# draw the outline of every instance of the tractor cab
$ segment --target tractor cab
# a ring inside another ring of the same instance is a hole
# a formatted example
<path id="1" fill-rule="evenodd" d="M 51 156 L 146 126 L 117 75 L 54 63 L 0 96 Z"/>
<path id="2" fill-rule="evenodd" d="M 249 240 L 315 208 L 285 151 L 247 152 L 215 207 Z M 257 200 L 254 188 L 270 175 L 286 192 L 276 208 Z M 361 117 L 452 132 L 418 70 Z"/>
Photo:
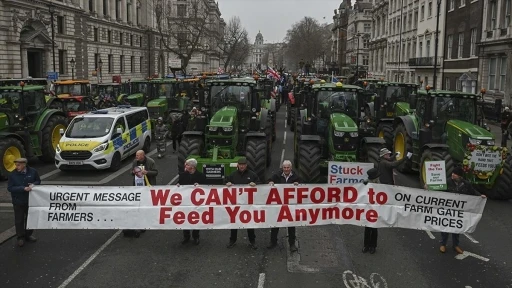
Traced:
<path id="1" fill-rule="evenodd" d="M 92 97 L 86 96 L 62 96 L 59 98 L 62 102 L 62 110 L 65 114 L 69 122 L 76 116 L 88 113 L 88 112 L 96 110 L 96 106 L 94 101 Z"/>
<path id="2" fill-rule="evenodd" d="M 126 92 L 118 98 L 118 102 L 129 105 L 135 107 L 139 107 L 146 106 L 151 96 L 150 91 L 150 80 L 134 80 L 127 83 L 129 87 L 125 88 Z"/>
<path id="3" fill-rule="evenodd" d="M 419 85 L 411 83 L 383 82 L 376 83 L 376 90 L 377 96 L 375 99 L 375 104 L 376 110 L 374 114 L 376 119 L 387 118 L 392 118 L 399 116 L 410 114 L 410 109 L 409 100 L 410 96 L 417 93 Z"/>
<path id="4" fill-rule="evenodd" d="M 117 106 L 117 100 L 121 94 L 121 89 L 122 87 L 120 83 L 116 82 L 110 83 L 99 83 L 91 84 L 91 88 L 93 97 L 95 101 L 96 106 L 98 109 L 102 109 Z"/>
<path id="5" fill-rule="evenodd" d="M 152 79 L 150 83 L 151 100 L 147 103 L 148 110 L 150 114 L 151 119 L 156 119 L 159 117 L 163 117 L 165 123 L 169 122 L 172 113 L 178 113 L 181 115 L 186 112 L 188 112 L 191 107 L 190 98 L 183 93 L 178 84 L 180 81 L 173 79 Z"/>
<path id="6" fill-rule="evenodd" d="M 73 97 L 86 97 L 90 96 L 91 92 L 90 87 L 90 82 L 87 80 L 62 80 L 52 82 L 51 95 L 45 99 L 49 108 L 56 109 L 63 111 L 65 105 L 64 102 L 67 101 Z"/>

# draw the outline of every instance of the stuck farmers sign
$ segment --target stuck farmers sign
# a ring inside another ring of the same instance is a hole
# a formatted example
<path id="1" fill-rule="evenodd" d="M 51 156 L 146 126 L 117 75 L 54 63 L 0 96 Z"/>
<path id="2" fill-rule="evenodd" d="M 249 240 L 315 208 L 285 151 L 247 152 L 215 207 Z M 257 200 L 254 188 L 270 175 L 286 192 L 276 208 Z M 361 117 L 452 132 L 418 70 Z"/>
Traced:
<path id="1" fill-rule="evenodd" d="M 345 184 L 360 183 L 367 179 L 367 171 L 375 167 L 373 163 L 344 162 L 339 162 L 329 161 L 328 166 L 328 184 Z"/>

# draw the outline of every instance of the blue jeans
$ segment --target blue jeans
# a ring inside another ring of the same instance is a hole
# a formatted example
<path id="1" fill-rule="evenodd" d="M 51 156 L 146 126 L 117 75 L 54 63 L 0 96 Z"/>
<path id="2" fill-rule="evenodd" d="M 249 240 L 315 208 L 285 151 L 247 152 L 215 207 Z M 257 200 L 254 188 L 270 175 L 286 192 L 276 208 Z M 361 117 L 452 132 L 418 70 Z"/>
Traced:
<path id="1" fill-rule="evenodd" d="M 441 232 L 442 240 L 441 239 L 441 244 L 444 246 L 446 246 L 450 233 L 444 233 L 446 232 Z M 451 233 L 452 235 L 452 241 L 453 247 L 455 247 L 459 245 L 459 234 L 457 234 Z"/>

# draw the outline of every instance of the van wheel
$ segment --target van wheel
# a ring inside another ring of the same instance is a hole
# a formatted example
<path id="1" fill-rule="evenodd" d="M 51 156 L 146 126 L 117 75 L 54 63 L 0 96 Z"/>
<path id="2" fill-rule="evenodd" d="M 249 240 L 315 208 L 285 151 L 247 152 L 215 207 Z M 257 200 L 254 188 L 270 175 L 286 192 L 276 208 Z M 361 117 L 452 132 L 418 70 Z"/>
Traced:
<path id="1" fill-rule="evenodd" d="M 110 170 L 114 172 L 119 170 L 121 165 L 121 156 L 119 152 L 116 152 L 113 157 L 112 160 L 111 165 L 109 169 Z"/>
<path id="2" fill-rule="evenodd" d="M 150 152 L 151 144 L 151 142 L 149 137 L 148 136 L 145 140 L 144 145 L 142 149 L 146 154 Z"/>

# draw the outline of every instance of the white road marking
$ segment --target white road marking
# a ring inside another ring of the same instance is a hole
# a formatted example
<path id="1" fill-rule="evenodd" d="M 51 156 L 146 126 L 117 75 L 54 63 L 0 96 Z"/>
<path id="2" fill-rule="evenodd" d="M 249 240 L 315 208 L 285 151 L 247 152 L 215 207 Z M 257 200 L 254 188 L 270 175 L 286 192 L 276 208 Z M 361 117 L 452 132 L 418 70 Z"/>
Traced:
<path id="1" fill-rule="evenodd" d="M 0 203 L 0 207 L 12 207 L 12 204 L 10 203 Z"/>
<path id="2" fill-rule="evenodd" d="M 265 273 L 260 273 L 259 276 L 258 282 L 258 286 L 256 287 L 261 288 L 265 287 L 264 286 L 265 278 Z"/>
<path id="3" fill-rule="evenodd" d="M 15 211 L 13 210 L 0 210 L 0 213 L 12 213 Z"/>
<path id="4" fill-rule="evenodd" d="M 473 257 L 480 260 L 487 262 L 489 261 L 489 258 L 486 258 L 482 256 L 472 253 L 473 252 L 464 251 L 463 254 L 459 254 L 455 256 L 455 259 L 462 260 L 468 257 Z"/>
<path id="5" fill-rule="evenodd" d="M 60 171 L 61 170 L 57 169 L 40 176 L 41 181 L 42 180 L 43 180 L 52 176 L 60 172 Z"/>
<path id="6" fill-rule="evenodd" d="M 285 130 L 284 134 L 283 145 L 287 144 L 286 143 L 286 136 L 287 132 Z"/>
<path id="7" fill-rule="evenodd" d="M 59 286 L 59 288 L 63 288 L 67 286 L 71 281 L 93 261 L 97 256 L 119 236 L 122 231 L 120 230 L 119 230 L 109 239 L 93 254 L 70 276 Z"/>
<path id="8" fill-rule="evenodd" d="M 428 234 L 428 235 L 430 239 L 435 240 L 436 239 L 432 232 L 427 230 L 424 231 Z"/>
<path id="9" fill-rule="evenodd" d="M 280 165 L 279 167 L 282 168 L 282 164 L 284 160 L 285 149 L 282 150 Z"/>
<path id="10" fill-rule="evenodd" d="M 472 242 L 478 244 L 479 242 L 470 235 L 468 233 L 464 233 L 464 237 L 465 236 Z"/>
<path id="11" fill-rule="evenodd" d="M 130 163 L 123 167 L 115 173 L 111 174 L 108 176 L 99 181 L 44 181 L 43 184 L 46 185 L 74 185 L 87 186 L 85 185 L 92 186 L 96 186 L 105 184 L 113 180 L 122 174 L 131 169 L 132 165 L 131 160 Z M 157 149 L 155 149 L 146 154 L 147 156 L 151 156 L 157 153 Z M 166 146 L 170 146 L 173 142 L 168 142 Z M 56 171 L 60 172 L 61 171 L 57 169 Z M 49 173 L 45 174 L 45 175 L 49 174 Z M 53 173 L 53 171 L 51 172 L 50 173 Z"/>
<path id="12" fill-rule="evenodd" d="M 170 185 L 174 183 L 172 182 L 174 182 L 179 178 L 179 174 L 175 176 L 167 185 Z"/>

